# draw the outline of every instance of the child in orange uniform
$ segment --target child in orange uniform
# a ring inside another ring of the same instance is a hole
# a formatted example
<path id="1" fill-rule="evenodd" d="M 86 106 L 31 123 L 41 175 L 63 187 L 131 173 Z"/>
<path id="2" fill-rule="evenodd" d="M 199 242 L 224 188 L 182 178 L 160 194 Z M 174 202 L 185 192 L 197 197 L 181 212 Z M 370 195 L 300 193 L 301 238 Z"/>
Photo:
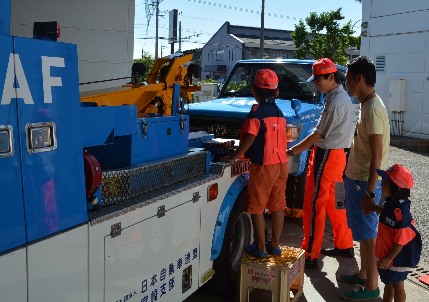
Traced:
<path id="1" fill-rule="evenodd" d="M 275 72 L 269 69 L 260 69 L 253 78 L 252 92 L 258 104 L 253 105 L 247 117 L 242 126 L 240 144 L 235 153 L 227 161 L 233 162 L 244 155 L 250 159 L 251 163 L 249 174 L 248 193 L 248 212 L 251 216 L 254 230 L 254 243 L 246 246 L 245 250 L 247 254 L 260 258 L 267 258 L 268 254 L 281 255 L 281 249 L 279 243 L 284 221 L 284 212 L 286 208 L 285 193 L 288 174 L 288 160 L 286 154 L 286 120 L 283 114 L 276 104 L 275 99 L 278 94 L 278 78 Z M 272 212 L 272 239 L 266 243 L 264 211 L 265 207 Z"/>
<path id="2" fill-rule="evenodd" d="M 414 226 L 414 221 L 410 212 L 410 190 L 413 185 L 413 178 L 411 172 L 406 168 L 397 163 L 385 171 L 377 169 L 377 173 L 382 177 L 382 195 L 387 198 L 382 206 L 376 205 L 374 210 L 380 214 L 379 218 L 378 231 L 376 242 L 376 256 L 378 259 L 377 266 L 380 278 L 385 285 L 383 297 L 384 302 L 392 301 L 399 302 L 406 301 L 406 295 L 404 287 L 404 283 L 411 268 L 417 265 L 420 259 L 421 250 L 422 244 L 420 235 Z"/>

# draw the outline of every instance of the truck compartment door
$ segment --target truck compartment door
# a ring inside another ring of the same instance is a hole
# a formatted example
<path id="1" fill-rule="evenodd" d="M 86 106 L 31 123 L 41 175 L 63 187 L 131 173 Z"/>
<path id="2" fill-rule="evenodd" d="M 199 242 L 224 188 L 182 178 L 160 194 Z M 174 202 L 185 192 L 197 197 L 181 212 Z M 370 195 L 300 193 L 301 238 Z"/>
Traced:
<path id="1" fill-rule="evenodd" d="M 15 37 L 14 44 L 17 85 L 17 96 L 19 123 L 19 144 L 21 148 L 22 168 L 22 176 L 26 221 L 27 240 L 30 242 L 74 226 L 87 221 L 87 207 L 85 197 L 85 184 L 83 164 L 83 151 L 81 145 L 79 115 L 80 104 L 78 87 L 77 56 L 76 45 Z"/>
<path id="2" fill-rule="evenodd" d="M 189 190 L 158 202 L 145 208 L 144 212 L 150 211 L 156 215 L 122 229 L 119 236 L 109 236 L 105 238 L 105 285 L 104 285 L 106 301 L 127 301 L 133 298 L 137 301 L 169 301 L 174 302 L 181 301 L 188 296 L 198 288 L 199 262 L 200 212 L 201 204 Z M 121 218 L 121 225 L 129 225 L 130 221 L 126 221 L 126 215 Z M 203 193 L 197 192 L 199 197 Z"/>
<path id="3" fill-rule="evenodd" d="M 0 253 L 26 243 L 25 228 L 25 222 L 22 190 L 20 152 L 19 143 L 19 131 L 17 114 L 16 93 L 14 82 L 14 73 L 15 69 L 13 51 L 13 42 L 12 37 L 0 35 L 0 116 L 0 190 L 1 194 L 0 203 L 1 207 L 0 216 Z"/>

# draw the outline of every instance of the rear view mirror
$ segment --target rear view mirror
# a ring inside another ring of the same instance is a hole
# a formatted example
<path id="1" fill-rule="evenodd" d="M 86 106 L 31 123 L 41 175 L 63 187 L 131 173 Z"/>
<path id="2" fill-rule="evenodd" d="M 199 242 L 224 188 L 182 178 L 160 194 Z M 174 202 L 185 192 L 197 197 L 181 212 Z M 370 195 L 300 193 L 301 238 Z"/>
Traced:
<path id="1" fill-rule="evenodd" d="M 292 99 L 291 102 L 291 106 L 292 110 L 294 110 L 297 114 L 297 110 L 298 112 L 301 108 L 301 101 L 297 99 Z"/>

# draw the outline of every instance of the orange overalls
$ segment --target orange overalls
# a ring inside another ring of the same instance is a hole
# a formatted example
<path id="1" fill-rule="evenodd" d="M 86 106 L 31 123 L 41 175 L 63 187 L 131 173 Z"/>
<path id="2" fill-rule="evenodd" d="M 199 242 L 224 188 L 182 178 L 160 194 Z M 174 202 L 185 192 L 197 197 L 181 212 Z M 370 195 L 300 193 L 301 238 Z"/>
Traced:
<path id="1" fill-rule="evenodd" d="M 331 223 L 333 231 L 335 248 L 344 249 L 353 247 L 352 231 L 348 228 L 345 207 L 342 205 L 340 209 L 337 206 L 335 198 L 335 182 L 343 182 L 343 173 L 346 163 L 346 155 L 343 149 L 322 149 L 314 146 L 310 155 L 306 180 L 304 199 L 304 206 L 303 225 L 304 237 L 302 243 L 302 247 L 306 252 L 306 257 L 312 260 L 318 258 L 320 254 L 324 237 L 325 222 L 327 213 Z"/>

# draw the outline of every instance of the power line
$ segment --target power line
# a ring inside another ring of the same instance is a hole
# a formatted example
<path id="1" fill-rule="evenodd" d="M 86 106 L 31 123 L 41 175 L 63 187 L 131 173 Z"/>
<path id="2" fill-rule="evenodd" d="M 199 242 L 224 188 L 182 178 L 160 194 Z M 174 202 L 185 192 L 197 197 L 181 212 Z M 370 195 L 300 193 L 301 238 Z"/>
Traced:
<path id="1" fill-rule="evenodd" d="M 235 12 L 244 13 L 255 14 L 260 15 L 260 10 L 246 7 L 242 7 L 238 5 L 234 5 L 231 0 L 226 4 L 220 3 L 216 1 L 200 0 L 188 0 L 189 2 L 193 2 L 197 4 L 205 5 L 210 6 L 224 10 L 230 10 Z M 196 32 L 195 30 L 191 30 L 183 29 L 182 32 L 193 33 L 188 36 L 183 38 L 183 42 L 188 43 L 205 44 L 208 42 L 189 41 L 185 41 L 193 37 L 206 36 L 208 40 L 213 36 L 214 32 Z M 154 8 L 153 10 L 154 3 L 160 4 L 163 0 L 145 0 L 146 14 L 150 14 L 150 16 L 146 16 L 148 21 L 146 29 L 146 35 L 148 34 L 150 19 L 154 13 Z M 273 13 L 269 11 L 265 10 L 264 14 L 269 17 L 274 18 L 298 20 L 299 18 L 275 12 Z M 181 18 L 182 17 L 204 21 L 212 23 L 222 23 L 218 20 L 215 20 L 207 17 L 187 15 L 180 11 Z M 159 23 L 156 27 L 156 31 L 158 32 L 159 29 L 167 30 L 170 28 L 166 26 L 160 26 Z M 140 39 L 147 40 L 154 39 L 151 37 L 136 37 L 136 39 Z M 137 28 L 141 25 L 144 25 L 140 23 L 136 23 L 135 26 Z M 149 5 L 149 7 L 153 9 L 147 9 Z M 274 9 L 278 12 L 280 10 Z M 155 36 L 159 36 L 157 33 Z"/>
<path id="2" fill-rule="evenodd" d="M 261 14 L 261 11 L 257 9 L 244 8 L 239 6 L 236 6 L 228 4 L 223 4 L 215 1 L 201 0 L 188 0 L 189 2 L 193 2 L 199 4 L 225 9 L 241 12 L 249 13 L 259 15 Z M 265 16 L 270 17 L 285 19 L 293 20 L 297 21 L 298 20 L 296 17 L 272 12 L 268 11 L 269 12 L 265 11 Z"/>
<path id="3" fill-rule="evenodd" d="M 228 4 L 223 4 L 215 1 L 201 0 L 188 0 L 189 2 L 193 2 L 199 4 L 211 6 L 219 8 L 224 9 L 232 10 L 240 12 L 256 14 L 260 15 L 260 11 L 256 9 L 244 8 L 239 6 Z M 195 16 L 184 14 L 181 10 L 180 14 L 182 17 L 215 23 L 221 23 L 221 21 L 205 17 Z M 265 15 L 269 17 L 297 20 L 297 18 L 293 16 L 283 15 L 285 14 L 273 13 L 266 10 Z M 211 32 L 200 32 L 201 35 L 207 35 L 211 36 L 215 33 Z M 146 31 L 146 35 L 148 34 L 149 22 L 148 20 Z M 163 28 L 168 30 L 168 27 L 158 25 L 159 28 Z M 150 17 L 154 14 L 152 9 L 151 16 L 147 17 L 150 21 Z M 190 30 L 183 29 L 182 31 L 192 32 Z M 136 25 L 142 25 L 138 23 L 134 25 L 138 28 Z M 146 5 L 149 0 L 145 0 Z M 152 0 L 151 3 L 152 3 L 157 0 Z M 163 1 L 159 0 L 159 4 Z M 153 6 L 152 4 L 149 5 Z"/>
<path id="4" fill-rule="evenodd" d="M 194 35 L 211 35 L 214 33 L 212 32 L 195 31 L 194 29 L 182 29 L 182 32 L 192 33 Z M 165 29 L 169 29 L 169 27 L 165 26 L 163 26 L 159 25 L 159 28 Z M 139 27 L 145 24 L 135 24 L 135 27 Z"/>

